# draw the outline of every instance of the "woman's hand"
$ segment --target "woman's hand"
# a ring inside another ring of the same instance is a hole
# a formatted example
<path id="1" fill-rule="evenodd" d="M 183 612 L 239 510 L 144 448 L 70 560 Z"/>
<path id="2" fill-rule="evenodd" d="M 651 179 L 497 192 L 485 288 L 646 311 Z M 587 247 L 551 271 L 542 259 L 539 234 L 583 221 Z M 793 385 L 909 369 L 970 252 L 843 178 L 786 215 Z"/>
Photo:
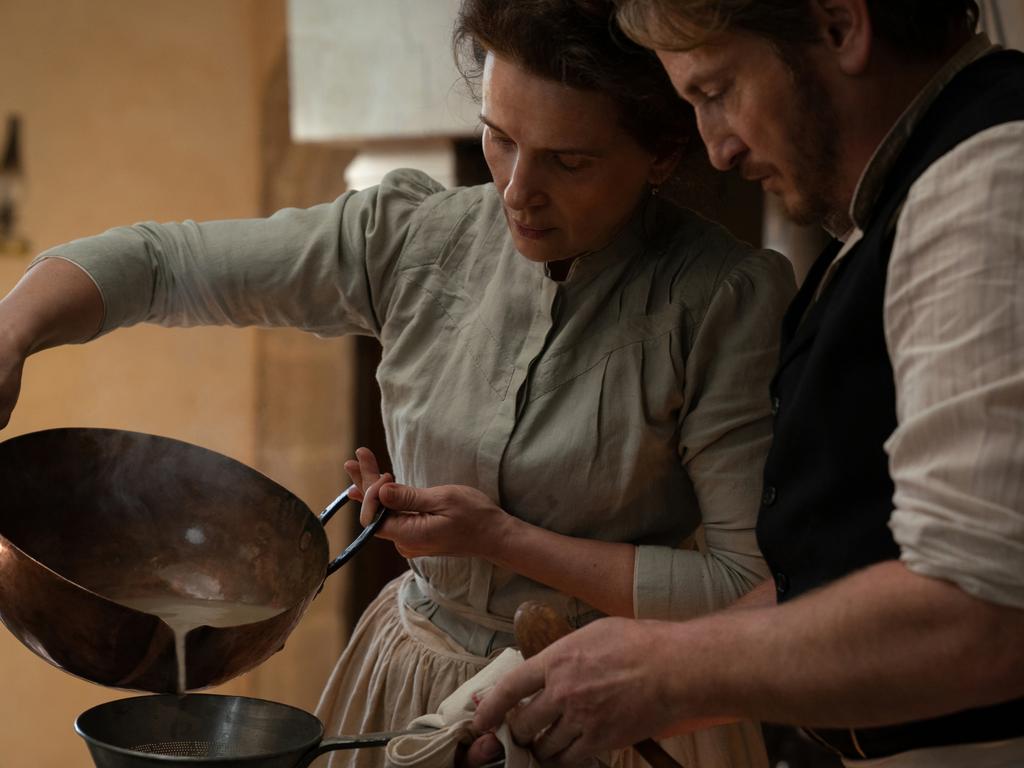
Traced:
<path id="1" fill-rule="evenodd" d="M 377 533 L 378 537 L 393 541 L 399 552 L 405 557 L 446 555 L 451 556 L 473 556 L 492 559 L 507 536 L 505 528 L 515 524 L 515 520 L 480 491 L 467 486 L 451 485 L 421 488 L 395 484 L 389 475 L 381 475 L 375 456 L 369 449 L 361 448 L 356 451 L 357 460 L 346 462 L 345 468 L 357 488 L 351 495 L 353 499 L 363 501 L 360 522 L 365 526 L 376 516 L 380 503 L 396 513 L 388 517 Z"/>
<path id="2" fill-rule="evenodd" d="M 26 357 L 20 346 L 4 331 L 0 329 L 0 429 L 6 427 L 19 397 L 23 370 Z"/>

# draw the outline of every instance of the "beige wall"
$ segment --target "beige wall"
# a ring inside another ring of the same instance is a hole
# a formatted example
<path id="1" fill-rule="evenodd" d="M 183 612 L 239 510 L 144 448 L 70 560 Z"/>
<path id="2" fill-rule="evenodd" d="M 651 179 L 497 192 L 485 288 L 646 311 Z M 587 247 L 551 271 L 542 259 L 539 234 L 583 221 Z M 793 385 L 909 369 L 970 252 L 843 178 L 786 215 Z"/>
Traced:
<path id="1" fill-rule="evenodd" d="M 133 0 L 0 0 L 0 117 L 12 111 L 22 115 L 24 157 L 29 189 L 22 223 L 35 251 L 63 241 L 141 219 L 219 218 L 259 215 L 261 196 L 261 89 L 283 46 L 283 8 L 279 0 Z M 265 412 L 274 393 L 263 374 L 269 332 L 226 329 L 167 330 L 148 327 L 125 330 L 86 346 L 47 351 L 28 361 L 20 404 L 3 438 L 38 429 L 71 425 L 119 427 L 180 437 L 257 465 L 270 454 L 261 442 L 275 438 L 274 419 Z M 49 666 L 0 629 L 0 768 L 73 768 L 92 764 L 71 726 L 75 716 L 88 707 L 119 694 L 79 681 Z M 297 645 L 266 668 L 231 685 L 231 690 L 313 706 L 318 685 L 344 637 L 335 620 L 340 597 L 336 587 L 320 596 L 311 628 L 327 633 L 327 648 L 309 657 L 319 640 L 300 627 L 289 646 Z M 342 483 L 339 476 L 324 477 L 311 492 L 299 431 L 275 478 L 315 506 Z M 292 422 L 331 398 L 331 388 L 321 387 L 283 412 Z M 0 291 L 6 292 L 24 272 L 28 259 L 0 257 Z M 314 348 L 316 369 L 330 372 L 334 357 L 346 348 Z M 330 448 L 328 438 L 321 434 L 314 450 Z M 345 426 L 336 409 L 331 427 Z M 292 355 L 300 367 L 310 355 Z M 304 397 L 293 391 L 278 397 Z M 341 454 L 333 460 L 340 473 Z"/>

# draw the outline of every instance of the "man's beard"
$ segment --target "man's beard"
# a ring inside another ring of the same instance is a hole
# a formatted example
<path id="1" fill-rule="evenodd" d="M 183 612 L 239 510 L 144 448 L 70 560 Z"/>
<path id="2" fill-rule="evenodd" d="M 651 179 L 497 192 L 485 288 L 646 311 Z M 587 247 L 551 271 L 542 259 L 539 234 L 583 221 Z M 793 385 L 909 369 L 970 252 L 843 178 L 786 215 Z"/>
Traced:
<path id="1" fill-rule="evenodd" d="M 839 201 L 839 121 L 837 112 L 816 71 L 801 50 L 792 45 L 779 51 L 792 76 L 796 95 L 795 109 L 790 116 L 793 125 L 790 133 L 795 139 L 790 172 L 793 193 L 782 201 L 788 217 L 800 225 L 822 225 L 835 235 L 843 235 L 851 226 L 849 211 Z"/>

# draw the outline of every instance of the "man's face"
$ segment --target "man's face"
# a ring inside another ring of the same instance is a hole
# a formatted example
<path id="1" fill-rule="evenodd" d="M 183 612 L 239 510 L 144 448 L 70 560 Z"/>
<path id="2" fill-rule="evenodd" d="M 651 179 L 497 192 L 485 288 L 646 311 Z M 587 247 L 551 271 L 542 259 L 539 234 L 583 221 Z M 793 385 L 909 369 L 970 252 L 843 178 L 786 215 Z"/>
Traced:
<path id="1" fill-rule="evenodd" d="M 687 52 L 657 52 L 678 93 L 695 107 L 700 131 L 713 165 L 721 171 L 737 167 L 744 178 L 760 182 L 764 190 L 779 196 L 788 215 L 800 224 L 824 223 L 831 228 L 845 221 L 847 213 L 838 201 L 838 122 L 833 104 L 809 56 L 790 51 L 785 58 L 765 39 L 737 31 L 720 36 L 714 41 Z"/>

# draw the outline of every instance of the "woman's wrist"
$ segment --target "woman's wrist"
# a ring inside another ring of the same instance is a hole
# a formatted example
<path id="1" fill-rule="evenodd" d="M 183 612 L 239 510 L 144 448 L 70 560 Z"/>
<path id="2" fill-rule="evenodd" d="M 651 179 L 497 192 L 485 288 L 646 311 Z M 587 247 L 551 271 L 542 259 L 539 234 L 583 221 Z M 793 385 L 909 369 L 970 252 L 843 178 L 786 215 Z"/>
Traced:
<path id="1" fill-rule="evenodd" d="M 496 525 L 484 535 L 480 539 L 482 550 L 478 555 L 498 566 L 514 569 L 515 553 L 518 541 L 523 533 L 524 526 L 529 525 L 502 509 L 497 508 Z"/>
<path id="2" fill-rule="evenodd" d="M 17 307 L 9 297 L 0 301 L 0 349 L 4 358 L 17 357 L 23 360 L 35 351 L 35 333 L 29 317 Z"/>

